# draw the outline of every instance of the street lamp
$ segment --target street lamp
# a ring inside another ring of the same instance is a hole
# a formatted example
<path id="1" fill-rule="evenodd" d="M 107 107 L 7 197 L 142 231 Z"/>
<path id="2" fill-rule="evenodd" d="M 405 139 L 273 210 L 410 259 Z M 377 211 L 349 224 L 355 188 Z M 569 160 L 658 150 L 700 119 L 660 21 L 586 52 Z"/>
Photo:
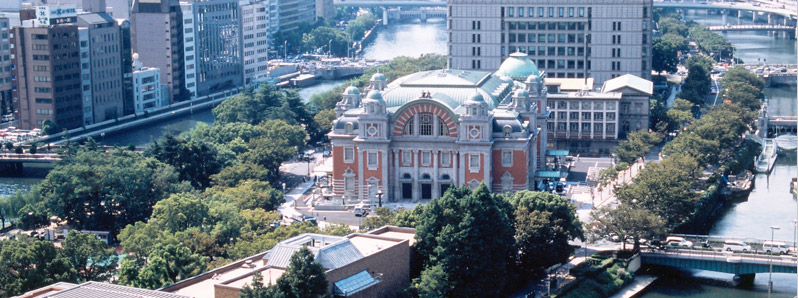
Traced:
<path id="1" fill-rule="evenodd" d="M 378 202 L 378 206 L 381 207 L 382 207 L 382 200 L 383 193 L 382 188 L 379 188 L 377 192 Z"/>
<path id="2" fill-rule="evenodd" d="M 772 257 L 773 253 L 772 250 L 769 256 L 769 274 L 768 291 L 769 296 L 772 292 L 772 285 L 773 287 L 772 280 Z M 778 226 L 771 226 L 770 228 L 772 233 L 771 236 L 771 243 L 773 243 L 774 239 L 774 234 L 775 230 L 779 230 L 781 228 Z"/>
<path id="3" fill-rule="evenodd" d="M 287 40 L 285 40 L 284 43 L 284 58 L 287 62 Z"/>
<path id="4" fill-rule="evenodd" d="M 330 39 L 328 43 L 328 57 L 332 57 L 332 51 L 331 47 L 332 39 Z"/>

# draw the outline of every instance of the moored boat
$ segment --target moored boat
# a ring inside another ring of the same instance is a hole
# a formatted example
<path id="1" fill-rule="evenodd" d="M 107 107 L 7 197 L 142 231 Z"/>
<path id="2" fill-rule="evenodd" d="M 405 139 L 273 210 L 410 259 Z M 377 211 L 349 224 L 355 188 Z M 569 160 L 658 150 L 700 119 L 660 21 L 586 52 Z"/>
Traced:
<path id="1" fill-rule="evenodd" d="M 760 155 L 756 158 L 755 163 L 757 172 L 762 173 L 769 173 L 772 169 L 775 163 L 777 156 L 777 150 L 776 145 L 773 139 L 764 139 L 763 145 L 763 149 Z"/>

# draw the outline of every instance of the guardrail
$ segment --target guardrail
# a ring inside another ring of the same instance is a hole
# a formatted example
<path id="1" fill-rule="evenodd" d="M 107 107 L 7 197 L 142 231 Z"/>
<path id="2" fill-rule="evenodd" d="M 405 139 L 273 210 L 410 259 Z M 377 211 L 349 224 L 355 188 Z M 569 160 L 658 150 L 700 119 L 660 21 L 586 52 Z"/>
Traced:
<path id="1" fill-rule="evenodd" d="M 669 248 L 665 249 L 641 248 L 641 254 L 660 255 L 675 256 L 679 258 L 690 259 L 712 260 L 713 261 L 753 263 L 766 264 L 771 263 L 775 265 L 788 266 L 796 266 L 798 263 L 798 257 L 786 255 L 770 255 L 743 253 L 720 252 L 712 250 L 701 250 L 686 248 Z"/>

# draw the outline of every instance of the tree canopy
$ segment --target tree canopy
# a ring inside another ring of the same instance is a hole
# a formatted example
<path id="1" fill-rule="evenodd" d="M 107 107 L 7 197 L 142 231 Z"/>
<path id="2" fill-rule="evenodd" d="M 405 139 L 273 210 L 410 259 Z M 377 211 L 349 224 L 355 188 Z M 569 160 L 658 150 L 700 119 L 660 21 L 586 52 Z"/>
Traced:
<path id="1" fill-rule="evenodd" d="M 70 223 L 74 228 L 94 230 L 108 230 L 115 233 L 128 224 L 148 218 L 156 202 L 182 189 L 189 189 L 190 186 L 178 184 L 178 176 L 173 167 L 160 162 L 152 158 L 147 158 L 138 153 L 117 149 L 108 152 L 93 152 L 81 149 L 74 157 L 65 157 L 47 176 L 39 185 L 37 193 L 50 213 L 56 215 Z"/>

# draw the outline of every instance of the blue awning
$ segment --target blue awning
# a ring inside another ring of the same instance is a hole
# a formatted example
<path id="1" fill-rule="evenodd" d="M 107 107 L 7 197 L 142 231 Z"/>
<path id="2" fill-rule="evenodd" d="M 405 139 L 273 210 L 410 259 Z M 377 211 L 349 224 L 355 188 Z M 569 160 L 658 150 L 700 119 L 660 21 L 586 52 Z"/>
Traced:
<path id="1" fill-rule="evenodd" d="M 549 156 L 565 156 L 569 155 L 569 150 L 546 150 L 546 155 Z"/>
<path id="2" fill-rule="evenodd" d="M 334 283 L 333 294 L 337 296 L 349 296 L 360 291 L 369 287 L 379 282 L 380 281 L 372 277 L 366 269 L 358 273 Z"/>
<path id="3" fill-rule="evenodd" d="M 557 179 L 561 178 L 561 172 L 559 171 L 537 171 L 535 177 L 538 178 L 557 178 Z"/>

